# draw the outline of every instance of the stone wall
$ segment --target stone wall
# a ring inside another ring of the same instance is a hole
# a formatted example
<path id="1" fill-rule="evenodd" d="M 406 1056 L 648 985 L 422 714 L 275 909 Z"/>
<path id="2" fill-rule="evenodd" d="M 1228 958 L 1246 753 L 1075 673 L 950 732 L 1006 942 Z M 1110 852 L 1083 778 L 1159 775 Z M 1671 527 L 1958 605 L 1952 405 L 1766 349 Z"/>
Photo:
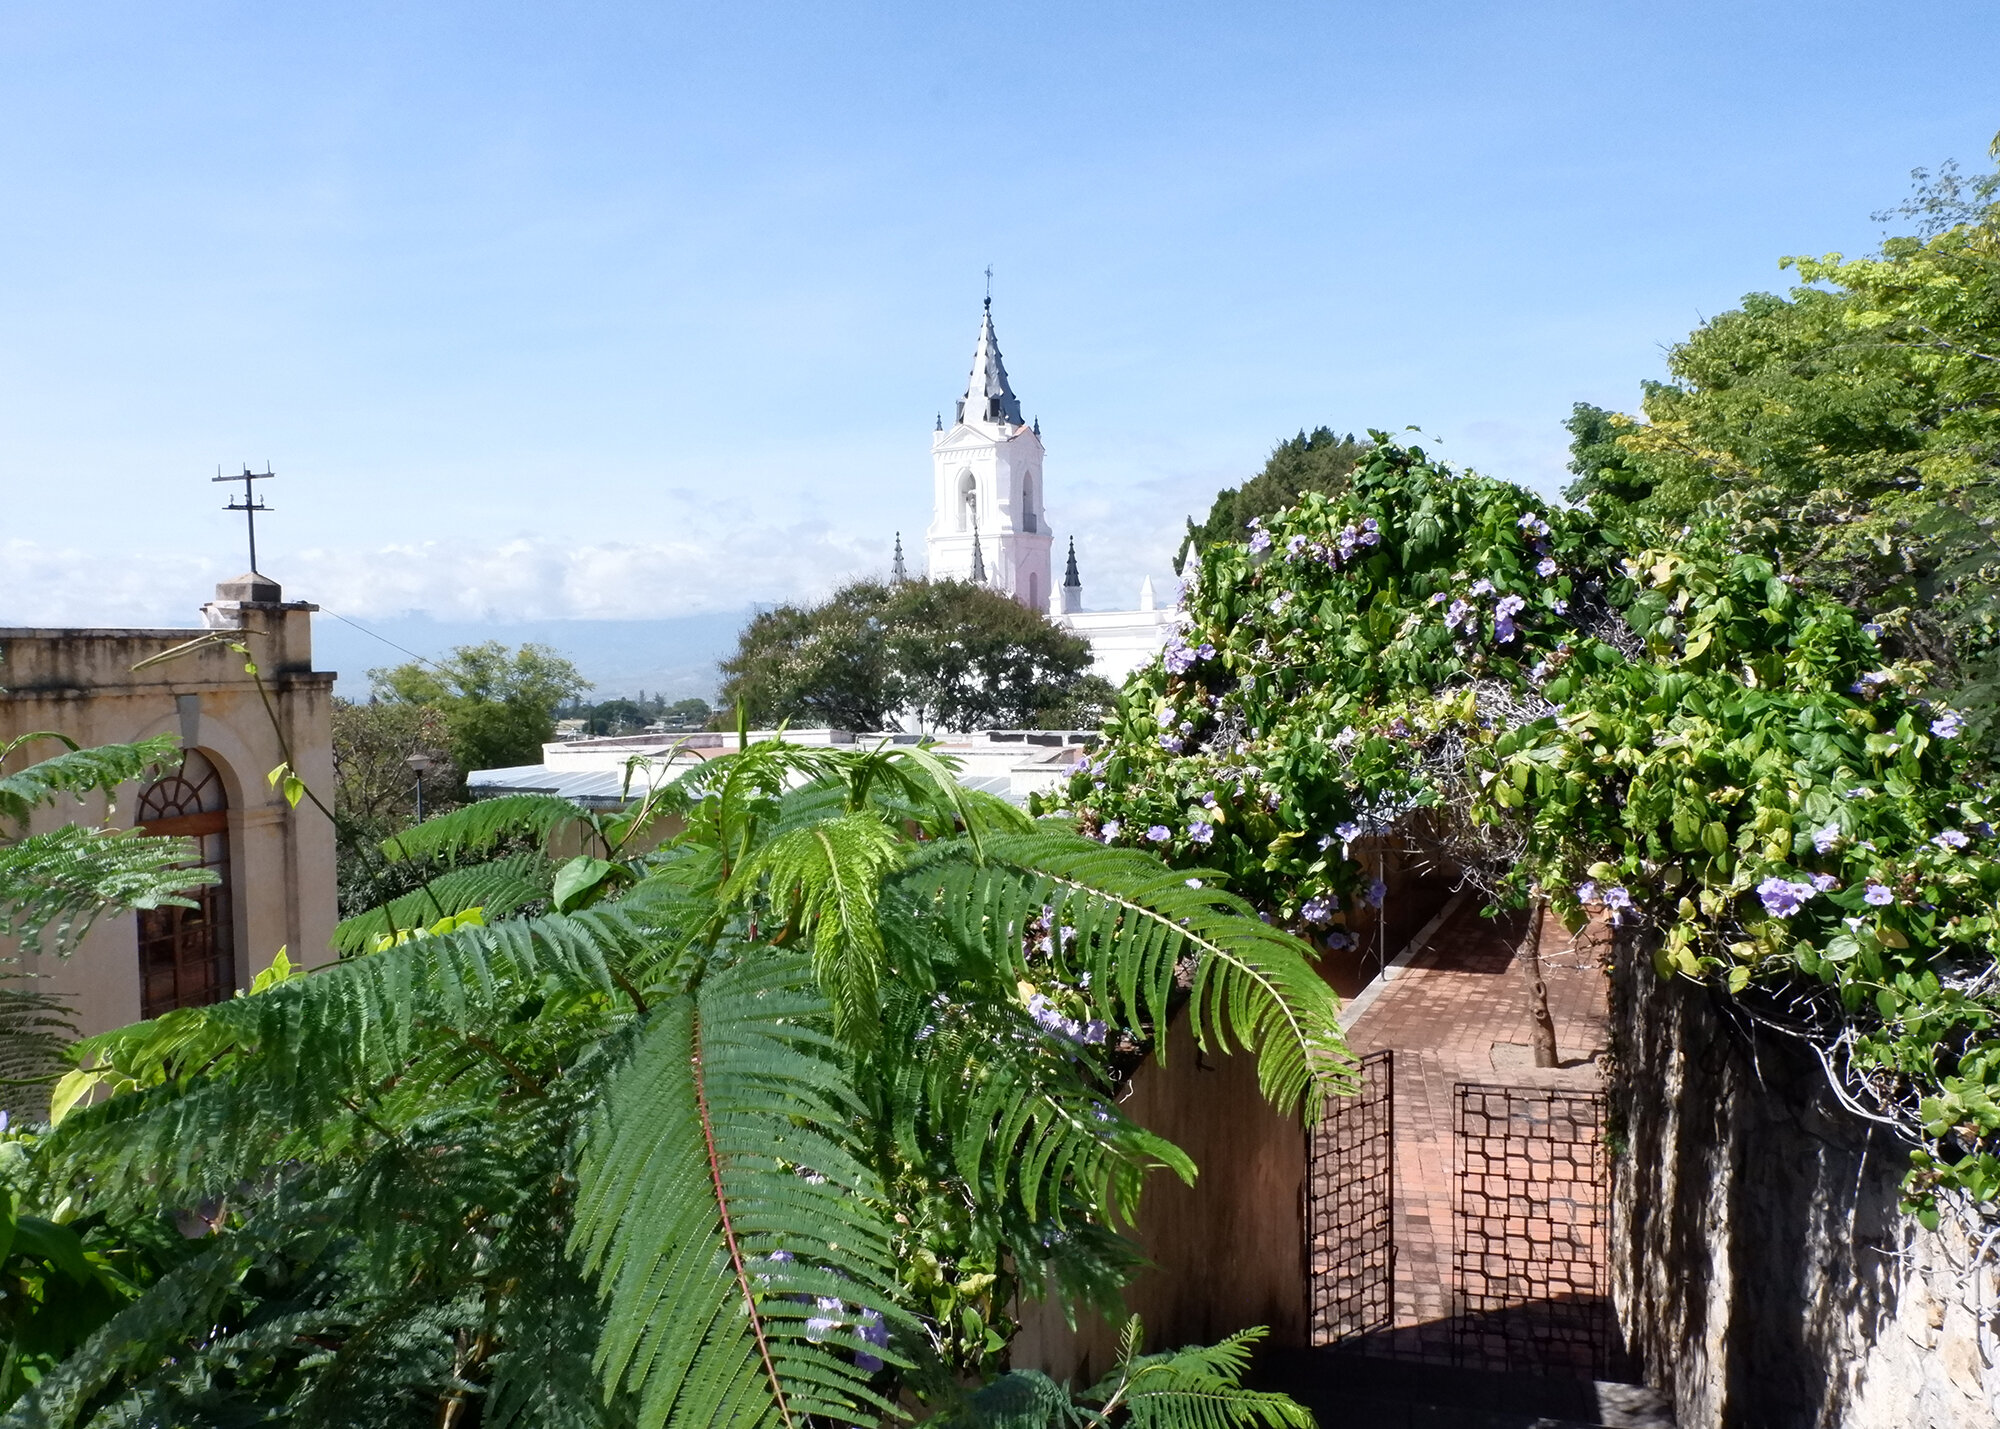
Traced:
<path id="1" fill-rule="evenodd" d="M 1896 1209 L 1905 1157 L 1886 1133 L 1839 1107 L 1808 1049 L 1753 1023 L 1702 986 L 1657 977 L 1646 950 L 1620 943 L 1613 972 L 1614 1291 L 1623 1327 L 1651 1382 L 1672 1396 L 1682 1428 L 1958 1429 L 1999 1424 L 2000 1372 L 1983 1348 L 1955 1265 L 1964 1262 L 1964 1243 L 1951 1233 L 1929 1234 Z M 1995 1284 L 1987 1274 L 1984 1301 L 1995 1303 Z"/>

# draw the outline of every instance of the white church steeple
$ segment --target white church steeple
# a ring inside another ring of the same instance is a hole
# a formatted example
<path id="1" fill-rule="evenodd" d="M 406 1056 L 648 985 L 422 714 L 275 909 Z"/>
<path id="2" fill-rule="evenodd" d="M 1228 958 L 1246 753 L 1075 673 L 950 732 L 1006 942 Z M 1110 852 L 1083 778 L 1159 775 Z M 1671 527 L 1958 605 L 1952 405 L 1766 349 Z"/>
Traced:
<path id="1" fill-rule="evenodd" d="M 1024 425 L 1020 405 L 1006 375 L 987 298 L 966 390 L 956 404 L 954 426 L 933 433 L 934 513 L 926 538 L 928 571 L 932 579 L 978 580 L 1034 609 L 1047 611 L 1056 596 L 1050 577 L 1051 538 L 1043 505 L 1043 449 L 1038 428 Z"/>

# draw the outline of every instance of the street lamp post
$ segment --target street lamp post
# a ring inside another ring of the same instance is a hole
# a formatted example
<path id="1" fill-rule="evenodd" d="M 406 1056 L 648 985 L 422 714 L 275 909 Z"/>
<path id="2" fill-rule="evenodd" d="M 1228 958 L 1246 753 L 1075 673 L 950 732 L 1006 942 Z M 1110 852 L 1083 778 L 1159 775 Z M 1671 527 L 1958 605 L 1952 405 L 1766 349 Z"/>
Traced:
<path id="1" fill-rule="evenodd" d="M 405 761 L 406 765 L 412 772 L 415 778 L 416 820 L 420 824 L 424 819 L 423 775 L 435 764 L 433 759 L 428 753 L 416 752 L 408 756 Z"/>

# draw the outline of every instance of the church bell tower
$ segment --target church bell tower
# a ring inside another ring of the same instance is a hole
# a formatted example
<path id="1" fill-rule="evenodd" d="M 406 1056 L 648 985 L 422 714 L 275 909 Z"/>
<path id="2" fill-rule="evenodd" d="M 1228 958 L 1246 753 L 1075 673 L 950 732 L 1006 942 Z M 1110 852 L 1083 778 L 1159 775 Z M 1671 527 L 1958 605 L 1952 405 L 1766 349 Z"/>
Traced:
<path id="1" fill-rule="evenodd" d="M 1051 583 L 1051 537 L 1043 504 L 1043 448 L 1037 424 L 1026 426 L 1003 364 L 991 317 L 989 296 L 986 301 L 968 385 L 956 403 L 954 423 L 947 427 L 940 419 L 933 437 L 934 507 L 926 541 L 928 575 L 933 579 L 975 580 L 1045 614 L 1056 596 Z"/>

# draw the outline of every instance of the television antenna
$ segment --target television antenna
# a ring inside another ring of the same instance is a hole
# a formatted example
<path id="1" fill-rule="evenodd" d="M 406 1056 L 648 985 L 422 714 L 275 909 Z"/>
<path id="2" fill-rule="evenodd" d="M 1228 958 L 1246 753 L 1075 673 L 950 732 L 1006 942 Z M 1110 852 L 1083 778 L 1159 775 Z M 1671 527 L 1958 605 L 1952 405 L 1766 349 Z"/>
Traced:
<path id="1" fill-rule="evenodd" d="M 256 513 L 271 510 L 256 494 L 252 483 L 257 480 L 270 479 L 274 476 L 267 461 L 267 471 L 255 474 L 246 463 L 240 475 L 222 475 L 218 466 L 218 475 L 212 479 L 213 483 L 242 481 L 244 490 L 240 504 L 233 496 L 224 510 L 245 513 L 251 573 L 258 575 L 254 520 Z"/>

